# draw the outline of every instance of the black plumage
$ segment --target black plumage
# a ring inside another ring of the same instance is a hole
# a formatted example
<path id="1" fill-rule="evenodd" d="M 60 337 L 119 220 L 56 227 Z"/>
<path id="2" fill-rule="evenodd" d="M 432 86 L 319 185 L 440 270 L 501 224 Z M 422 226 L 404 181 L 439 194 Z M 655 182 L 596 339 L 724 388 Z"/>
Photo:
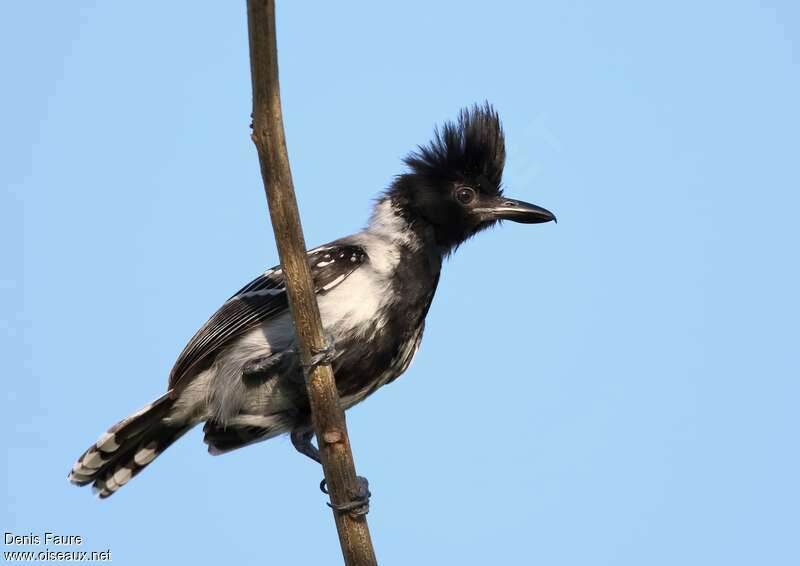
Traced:
<path id="1" fill-rule="evenodd" d="M 422 146 L 404 159 L 409 171 L 397 176 L 377 203 L 367 229 L 308 252 L 308 259 L 325 329 L 335 343 L 333 368 L 343 407 L 349 408 L 406 371 L 421 341 L 426 316 L 437 287 L 443 259 L 468 238 L 503 218 L 531 224 L 556 219 L 546 209 L 505 197 L 501 186 L 505 155 L 504 135 L 497 113 L 487 104 L 462 111 L 457 122 L 444 124 L 428 146 Z M 170 374 L 167 394 L 113 427 L 79 458 L 69 476 L 78 486 L 93 482 L 103 498 L 111 495 L 191 427 L 204 421 L 205 440 L 212 454 L 226 452 L 288 431 L 300 451 L 315 458 L 310 441 L 310 415 L 281 269 L 276 266 L 255 279 L 230 298 L 189 341 Z"/>

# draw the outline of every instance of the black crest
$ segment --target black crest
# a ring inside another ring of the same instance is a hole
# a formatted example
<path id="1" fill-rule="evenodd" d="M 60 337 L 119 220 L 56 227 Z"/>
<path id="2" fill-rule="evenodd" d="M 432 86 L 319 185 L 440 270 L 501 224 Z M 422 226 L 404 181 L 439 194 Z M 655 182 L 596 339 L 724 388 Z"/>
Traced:
<path id="1" fill-rule="evenodd" d="M 461 110 L 457 123 L 447 122 L 435 131 L 434 138 L 427 146 L 419 146 L 417 150 L 406 157 L 404 161 L 414 173 L 427 177 L 451 181 L 455 172 L 473 178 L 483 177 L 491 186 L 485 188 L 499 192 L 505 160 L 505 144 L 503 131 L 498 114 L 488 102 L 482 105 L 477 105 Z"/>

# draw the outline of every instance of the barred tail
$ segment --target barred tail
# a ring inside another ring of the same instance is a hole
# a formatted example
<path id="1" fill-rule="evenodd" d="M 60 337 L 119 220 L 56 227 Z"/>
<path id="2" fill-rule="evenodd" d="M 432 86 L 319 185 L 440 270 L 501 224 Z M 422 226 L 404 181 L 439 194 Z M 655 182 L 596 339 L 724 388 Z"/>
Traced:
<path id="1" fill-rule="evenodd" d="M 81 486 L 93 483 L 94 491 L 102 498 L 107 498 L 138 473 L 182 435 L 190 429 L 192 425 L 166 424 L 164 420 L 175 401 L 167 393 L 135 413 L 114 425 L 80 456 L 68 476 L 69 481 L 76 485 Z"/>

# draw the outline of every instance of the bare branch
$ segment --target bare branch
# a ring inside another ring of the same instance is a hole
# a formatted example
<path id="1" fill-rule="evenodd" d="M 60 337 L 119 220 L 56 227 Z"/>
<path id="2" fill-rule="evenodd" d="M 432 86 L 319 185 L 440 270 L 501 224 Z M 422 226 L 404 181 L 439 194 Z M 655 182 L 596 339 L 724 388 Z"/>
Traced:
<path id="1" fill-rule="evenodd" d="M 279 91 L 274 0 L 247 0 L 253 96 L 253 128 L 252 137 L 257 149 L 272 222 L 295 326 L 302 363 L 307 366 L 311 363 L 313 353 L 323 350 L 326 343 L 306 257 L 306 250 L 292 181 L 285 140 Z M 356 494 L 356 475 L 343 411 L 340 404 L 332 370 L 330 364 L 321 364 L 311 369 L 306 378 L 314 428 L 319 445 L 324 472 L 332 504 L 341 505 L 351 500 Z M 335 520 L 346 565 L 377 565 L 365 516 L 358 516 L 334 511 Z"/>

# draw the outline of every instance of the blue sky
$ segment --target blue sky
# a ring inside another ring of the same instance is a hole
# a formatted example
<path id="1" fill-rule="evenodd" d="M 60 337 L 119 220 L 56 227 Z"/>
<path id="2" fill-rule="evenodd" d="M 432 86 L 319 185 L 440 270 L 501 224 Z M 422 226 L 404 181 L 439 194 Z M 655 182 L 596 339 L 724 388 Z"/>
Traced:
<path id="1" fill-rule="evenodd" d="M 307 242 L 312 246 L 357 230 L 365 223 L 373 199 L 401 169 L 400 158 L 466 104 L 490 99 L 504 118 L 508 142 L 507 193 L 545 206 L 559 215 L 559 225 L 505 225 L 467 243 L 446 265 L 421 350 L 408 373 L 347 414 L 358 470 L 369 478 L 374 496 L 370 523 L 381 564 L 734 565 L 800 563 L 798 296 L 800 77 L 800 10 L 792 2 L 505 2 L 283 3 L 278 14 L 281 77 L 288 142 Z M 6 244 L 0 274 L 4 378 L 1 529 L 21 534 L 49 531 L 84 536 L 83 550 L 111 550 L 115 564 L 333 564 L 340 561 L 335 529 L 317 485 L 321 472 L 281 438 L 218 459 L 209 457 L 196 429 L 109 501 L 100 502 L 64 479 L 76 456 L 108 426 L 162 393 L 171 364 L 192 332 L 234 291 L 277 259 L 255 154 L 249 138 L 250 86 L 244 3 L 87 2 L 6 3 L 0 16 L 2 197 L 0 231 Z"/>

